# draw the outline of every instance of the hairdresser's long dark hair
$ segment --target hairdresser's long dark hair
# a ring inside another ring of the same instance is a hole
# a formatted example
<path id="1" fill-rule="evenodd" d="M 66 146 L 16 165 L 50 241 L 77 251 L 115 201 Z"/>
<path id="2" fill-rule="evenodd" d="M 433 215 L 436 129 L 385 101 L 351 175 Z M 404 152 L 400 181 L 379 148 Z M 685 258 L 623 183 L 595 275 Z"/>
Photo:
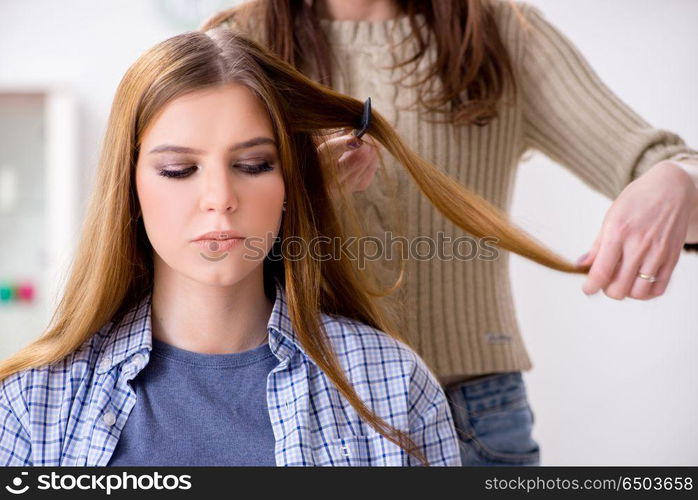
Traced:
<path id="1" fill-rule="evenodd" d="M 511 84 L 512 97 L 516 99 L 517 87 L 510 59 L 500 36 L 493 13 L 494 3 L 505 0 L 395 0 L 400 12 L 410 17 L 411 33 L 404 43 L 411 38 L 416 39 L 418 50 L 403 61 L 398 61 L 395 68 L 417 63 L 425 54 L 432 40 L 436 48 L 436 58 L 419 80 L 410 85 L 418 87 L 418 101 L 414 105 L 430 111 L 435 115 L 446 115 L 443 119 L 429 118 L 429 121 L 484 126 L 497 116 L 497 104 L 504 95 L 507 83 Z M 222 24 L 228 24 L 247 33 L 297 69 L 305 63 L 314 69 L 316 81 L 332 88 L 331 67 L 328 42 L 320 25 L 317 13 L 317 0 L 252 0 L 213 15 L 202 24 L 201 29 L 206 30 Z M 425 38 L 416 18 L 419 14 L 423 15 L 428 27 Z M 433 93 L 431 89 L 436 77 L 441 80 L 441 88 Z M 508 0 L 511 8 L 517 10 L 515 2 Z"/>

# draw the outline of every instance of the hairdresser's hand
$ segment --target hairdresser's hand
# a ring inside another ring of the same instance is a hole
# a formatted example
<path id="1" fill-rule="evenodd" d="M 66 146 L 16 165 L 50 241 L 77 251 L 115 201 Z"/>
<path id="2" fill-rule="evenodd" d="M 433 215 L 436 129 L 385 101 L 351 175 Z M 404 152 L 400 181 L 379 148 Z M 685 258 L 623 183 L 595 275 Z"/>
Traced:
<path id="1" fill-rule="evenodd" d="M 591 295 L 602 289 L 608 297 L 618 300 L 628 297 L 644 300 L 658 297 L 664 293 L 687 237 L 689 221 L 698 215 L 698 190 L 689 175 L 679 167 L 668 162 L 660 162 L 625 188 L 607 212 L 600 232 L 589 253 L 579 259 L 578 264 L 591 265 L 587 279 L 583 286 L 584 293 Z M 638 276 L 638 272 L 655 276 L 657 280 L 654 284 Z"/>
<path id="2" fill-rule="evenodd" d="M 318 151 L 321 156 L 330 155 L 324 158 L 326 164 L 332 165 L 338 161 L 337 184 L 348 193 L 353 193 L 367 189 L 371 184 L 379 164 L 376 142 L 366 133 L 359 140 L 350 133 L 338 132 L 319 146 Z"/>

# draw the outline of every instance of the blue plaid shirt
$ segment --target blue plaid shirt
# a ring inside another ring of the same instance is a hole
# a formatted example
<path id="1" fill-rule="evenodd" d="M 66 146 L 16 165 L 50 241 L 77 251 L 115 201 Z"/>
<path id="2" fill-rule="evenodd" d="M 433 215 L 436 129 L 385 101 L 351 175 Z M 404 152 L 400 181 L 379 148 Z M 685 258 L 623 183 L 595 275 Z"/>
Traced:
<path id="1" fill-rule="evenodd" d="M 129 383 L 148 362 L 152 345 L 151 328 L 151 293 L 114 324 L 110 321 L 78 349 L 62 360 L 47 366 L 20 371 L 4 379 L 0 386 L 0 465 L 66 466 L 103 466 L 108 463 L 136 400 L 135 392 Z M 270 349 L 280 362 L 267 377 L 268 411 L 275 438 L 275 459 L 278 466 L 337 465 L 362 466 L 390 465 L 399 466 L 419 465 L 418 461 L 378 433 L 360 418 L 327 377 L 304 352 L 291 325 L 283 289 L 277 284 L 276 300 L 268 324 Z M 418 355 L 407 346 L 384 333 L 354 320 L 322 314 L 321 319 L 341 364 L 358 395 L 375 413 L 397 428 L 407 432 L 433 465 L 460 465 L 459 449 L 450 410 L 442 388 Z"/>

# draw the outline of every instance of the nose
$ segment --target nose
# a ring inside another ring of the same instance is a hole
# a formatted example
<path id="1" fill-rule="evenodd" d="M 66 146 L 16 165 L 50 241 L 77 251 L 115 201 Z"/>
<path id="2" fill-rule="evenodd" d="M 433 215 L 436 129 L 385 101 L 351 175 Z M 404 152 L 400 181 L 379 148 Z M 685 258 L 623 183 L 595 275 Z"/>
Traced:
<path id="1" fill-rule="evenodd" d="M 238 209 L 239 200 L 231 169 L 226 163 L 219 165 L 214 165 L 204 169 L 203 174 L 203 178 L 201 200 L 201 210 L 206 212 L 211 211 L 225 213 L 233 212 Z"/>

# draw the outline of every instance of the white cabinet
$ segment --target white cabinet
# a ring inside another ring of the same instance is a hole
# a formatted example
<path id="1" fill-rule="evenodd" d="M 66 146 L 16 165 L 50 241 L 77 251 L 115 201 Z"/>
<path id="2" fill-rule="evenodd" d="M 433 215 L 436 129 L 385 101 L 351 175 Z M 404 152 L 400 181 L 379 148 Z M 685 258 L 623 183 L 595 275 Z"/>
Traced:
<path id="1" fill-rule="evenodd" d="M 77 237 L 78 179 L 77 109 L 75 99 L 71 91 L 61 88 L 0 88 L 0 358 L 5 358 L 38 336 L 45 330 L 59 298 Z"/>

